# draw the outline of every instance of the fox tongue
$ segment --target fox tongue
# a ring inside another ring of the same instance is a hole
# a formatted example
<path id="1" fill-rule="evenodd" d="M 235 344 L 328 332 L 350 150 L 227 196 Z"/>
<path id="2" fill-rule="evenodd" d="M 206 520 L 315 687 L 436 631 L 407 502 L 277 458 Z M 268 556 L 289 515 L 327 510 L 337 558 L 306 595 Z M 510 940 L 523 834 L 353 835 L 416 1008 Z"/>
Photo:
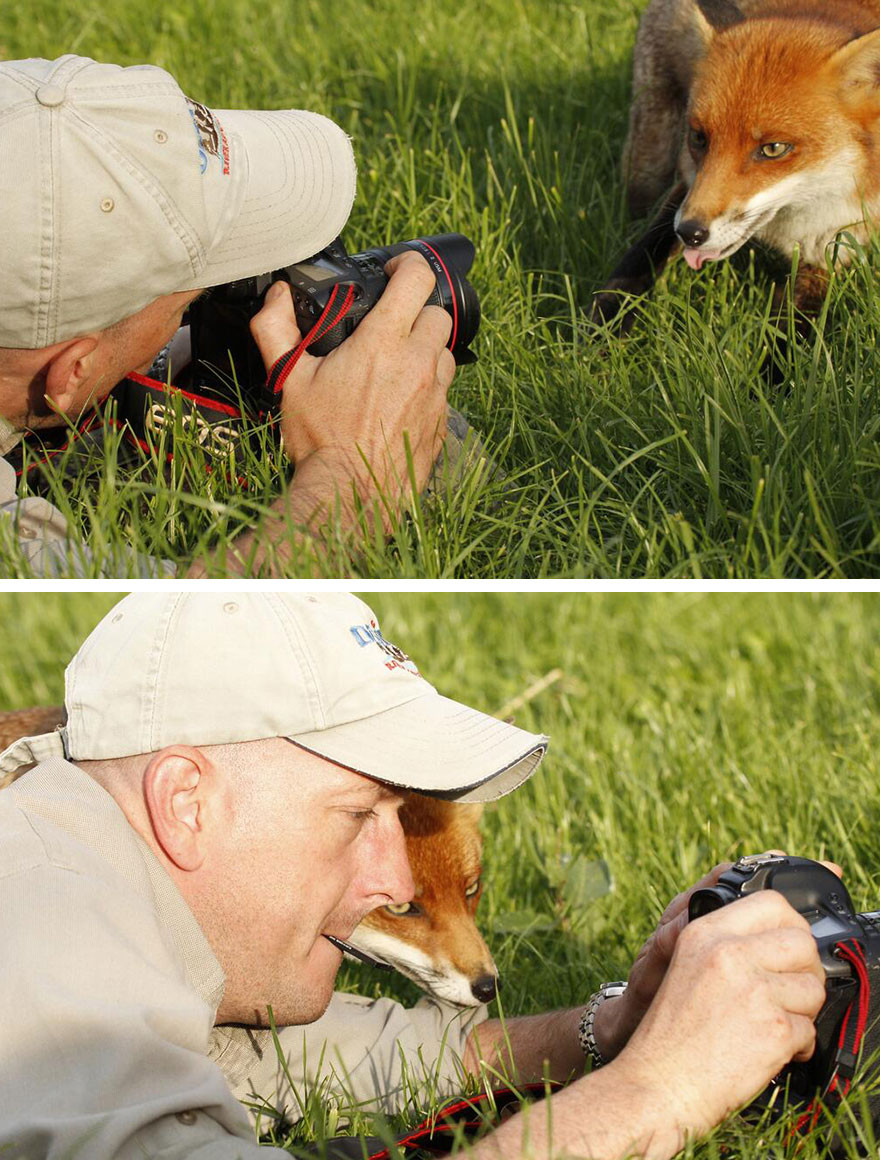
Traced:
<path id="1" fill-rule="evenodd" d="M 695 270 L 700 270 L 703 264 L 708 261 L 718 260 L 721 255 L 721 251 L 715 250 L 711 251 L 693 247 L 686 247 L 684 250 L 684 257 L 688 265 Z"/>

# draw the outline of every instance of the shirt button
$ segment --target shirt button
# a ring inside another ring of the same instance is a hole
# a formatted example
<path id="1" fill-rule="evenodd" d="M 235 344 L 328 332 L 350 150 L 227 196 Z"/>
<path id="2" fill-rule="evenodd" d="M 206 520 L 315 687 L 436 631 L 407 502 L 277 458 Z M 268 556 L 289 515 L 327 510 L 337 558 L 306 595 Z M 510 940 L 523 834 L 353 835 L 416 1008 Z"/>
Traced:
<path id="1" fill-rule="evenodd" d="M 35 95 L 39 103 L 48 107 L 53 107 L 62 104 L 65 98 L 64 90 L 55 85 L 47 84 L 38 88 Z"/>
<path id="2" fill-rule="evenodd" d="M 186 1110 L 176 1114 L 176 1119 L 182 1124 L 188 1126 L 194 1125 L 197 1121 L 197 1112 L 190 1110 Z"/>

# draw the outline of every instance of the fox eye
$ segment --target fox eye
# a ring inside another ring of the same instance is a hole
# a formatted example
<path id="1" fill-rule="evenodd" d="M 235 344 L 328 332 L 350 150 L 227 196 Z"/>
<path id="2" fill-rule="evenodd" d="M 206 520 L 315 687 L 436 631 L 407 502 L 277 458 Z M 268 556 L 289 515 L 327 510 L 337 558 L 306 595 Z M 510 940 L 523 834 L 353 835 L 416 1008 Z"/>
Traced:
<path id="1" fill-rule="evenodd" d="M 389 913 L 396 917 L 412 917 L 422 914 L 421 910 L 415 903 L 392 904 L 386 905 L 385 910 Z"/>
<path id="2" fill-rule="evenodd" d="M 692 150 L 701 151 L 705 150 L 708 144 L 708 137 L 704 130 L 694 127 L 689 128 L 688 140 L 689 146 Z"/>
<path id="3" fill-rule="evenodd" d="M 791 144 L 780 142 L 768 142 L 759 147 L 759 154 L 762 158 L 774 160 L 782 157 L 789 153 L 793 147 Z"/>
<path id="4" fill-rule="evenodd" d="M 481 880 L 478 879 L 466 887 L 465 892 L 465 898 L 473 898 L 479 891 L 481 886 Z"/>

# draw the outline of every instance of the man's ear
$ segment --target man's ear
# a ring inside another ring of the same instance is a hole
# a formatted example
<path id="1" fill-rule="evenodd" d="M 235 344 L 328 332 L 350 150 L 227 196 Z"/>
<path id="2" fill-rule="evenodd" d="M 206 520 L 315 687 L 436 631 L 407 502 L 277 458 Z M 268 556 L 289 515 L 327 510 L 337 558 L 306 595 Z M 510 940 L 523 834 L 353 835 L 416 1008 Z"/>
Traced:
<path id="1" fill-rule="evenodd" d="M 155 838 L 168 859 L 183 871 L 198 870 L 204 862 L 212 835 L 211 826 L 222 811 L 223 781 L 216 768 L 201 750 L 186 746 L 167 747 L 154 754 L 145 771 L 143 783 L 144 798 Z"/>
<path id="2" fill-rule="evenodd" d="M 880 96 L 880 29 L 876 29 L 850 41 L 835 53 L 829 61 L 830 67 L 835 70 L 844 87 L 844 91 L 856 96 L 868 90 Z"/>
<path id="3" fill-rule="evenodd" d="M 746 17 L 732 0 L 695 0 L 695 7 L 698 18 L 702 18 L 707 35 L 707 39 L 711 39 L 712 34 L 722 32 L 735 25 L 745 21 Z"/>
<path id="4" fill-rule="evenodd" d="M 98 345 L 98 338 L 93 335 L 72 340 L 61 348 L 51 359 L 46 369 L 45 391 L 47 407 L 57 412 L 67 413 L 81 394 L 82 387 L 92 373 L 90 357 Z"/>

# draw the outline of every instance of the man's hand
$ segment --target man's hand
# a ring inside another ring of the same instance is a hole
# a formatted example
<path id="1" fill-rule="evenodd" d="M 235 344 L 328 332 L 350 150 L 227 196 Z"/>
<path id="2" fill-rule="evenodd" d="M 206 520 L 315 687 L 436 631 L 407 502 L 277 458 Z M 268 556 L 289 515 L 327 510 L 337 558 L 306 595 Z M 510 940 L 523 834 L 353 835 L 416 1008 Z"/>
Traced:
<path id="1" fill-rule="evenodd" d="M 341 503 L 344 516 L 351 517 L 352 484 L 367 507 L 378 499 L 385 528 L 407 503 L 411 487 L 407 450 L 408 441 L 417 491 L 423 489 L 446 435 L 446 397 L 456 365 L 446 346 L 452 319 L 441 307 L 424 305 L 436 282 L 423 256 L 410 251 L 392 259 L 385 268 L 390 280 L 381 298 L 347 341 L 322 359 L 304 353 L 284 385 L 281 426 L 284 447 L 298 469 L 294 484 L 306 489 L 312 502 Z M 269 288 L 264 306 L 251 322 L 251 329 L 267 368 L 300 341 L 289 285 L 280 281 Z"/>
<path id="2" fill-rule="evenodd" d="M 826 998 L 825 977 L 808 923 L 778 891 L 766 890 L 739 900 L 689 924 L 678 936 L 669 967 L 653 1002 L 623 1052 L 609 1068 L 629 1082 L 667 1096 L 670 1114 L 691 1135 L 707 1131 L 740 1105 L 751 1099 L 791 1060 L 808 1060 L 815 1048 L 815 1020 Z"/>
<path id="3" fill-rule="evenodd" d="M 665 976 L 679 937 L 688 924 L 688 908 L 691 896 L 696 890 L 715 885 L 720 877 L 733 864 L 728 862 L 717 865 L 693 886 L 676 896 L 663 913 L 656 929 L 641 948 L 630 972 L 627 991 L 620 998 L 604 1001 L 597 1010 L 594 1031 L 599 1049 L 606 1060 L 612 1059 L 622 1050 L 648 1010 Z M 824 862 L 825 866 L 841 878 L 843 870 L 834 863 Z M 774 850 L 768 854 L 782 854 L 782 851 Z"/>

